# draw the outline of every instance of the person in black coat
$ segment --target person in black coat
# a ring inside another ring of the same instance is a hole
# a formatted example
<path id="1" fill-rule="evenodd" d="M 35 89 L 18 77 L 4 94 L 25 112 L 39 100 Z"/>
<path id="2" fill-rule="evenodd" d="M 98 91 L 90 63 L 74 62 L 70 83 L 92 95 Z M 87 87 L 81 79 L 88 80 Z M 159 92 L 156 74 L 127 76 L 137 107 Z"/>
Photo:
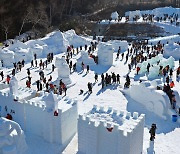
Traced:
<path id="1" fill-rule="evenodd" d="M 118 73 L 116 77 L 117 77 L 117 83 L 120 84 L 120 75 Z"/>
<path id="2" fill-rule="evenodd" d="M 89 65 L 87 65 L 87 73 L 89 73 Z"/>
<path id="3" fill-rule="evenodd" d="M 99 81 L 98 80 L 98 74 L 96 72 L 95 77 L 95 82 Z"/>
<path id="4" fill-rule="evenodd" d="M 0 75 L 3 81 L 4 77 L 4 74 L 2 70 L 0 74 Z"/>
<path id="5" fill-rule="evenodd" d="M 40 81 L 38 80 L 36 81 L 37 87 L 37 91 L 41 90 L 40 89 Z"/>
<path id="6" fill-rule="evenodd" d="M 92 92 L 92 85 L 89 81 L 88 83 L 88 90 L 91 95 Z"/>
<path id="7" fill-rule="evenodd" d="M 151 136 L 150 135 L 150 140 L 153 141 L 154 141 L 155 137 L 156 129 L 157 129 L 156 124 L 152 124 L 151 128 L 149 132 Z"/>

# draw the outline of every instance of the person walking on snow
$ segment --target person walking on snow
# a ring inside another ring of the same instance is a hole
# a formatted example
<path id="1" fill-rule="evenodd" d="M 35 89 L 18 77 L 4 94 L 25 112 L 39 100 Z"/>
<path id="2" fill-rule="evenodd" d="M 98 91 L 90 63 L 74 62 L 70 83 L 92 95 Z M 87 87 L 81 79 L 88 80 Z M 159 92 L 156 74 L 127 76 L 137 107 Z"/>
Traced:
<path id="1" fill-rule="evenodd" d="M 120 75 L 118 73 L 116 77 L 117 77 L 117 83 L 120 84 Z"/>
<path id="2" fill-rule="evenodd" d="M 149 74 L 150 64 L 151 63 L 148 63 L 147 67 L 147 71 Z"/>
<path id="3" fill-rule="evenodd" d="M 27 75 L 30 76 L 30 69 L 27 69 Z"/>
<path id="4" fill-rule="evenodd" d="M 26 86 L 29 88 L 31 88 L 31 83 L 28 79 L 26 82 Z"/>
<path id="5" fill-rule="evenodd" d="M 32 59 L 31 62 L 31 67 L 34 67 L 34 64 Z"/>
<path id="6" fill-rule="evenodd" d="M 82 61 L 81 66 L 83 72 L 84 70 L 84 63 Z"/>
<path id="7" fill-rule="evenodd" d="M 87 65 L 87 75 L 89 72 L 89 65 Z"/>
<path id="8" fill-rule="evenodd" d="M 53 64 L 52 64 L 52 71 L 53 73 L 55 69 L 55 65 Z"/>
<path id="9" fill-rule="evenodd" d="M 95 77 L 95 82 L 99 81 L 98 80 L 98 74 L 96 72 Z"/>
<path id="10" fill-rule="evenodd" d="M 156 124 L 152 124 L 151 128 L 149 132 L 151 136 L 150 137 L 150 141 L 154 141 L 155 137 L 156 129 L 157 129 Z"/>
<path id="11" fill-rule="evenodd" d="M 8 75 L 7 74 L 6 82 L 7 80 L 7 84 L 11 83 L 10 82 L 11 77 Z"/>
<path id="12" fill-rule="evenodd" d="M 172 67 L 170 70 L 169 76 L 170 74 L 170 78 L 172 78 L 173 72 Z"/>
<path id="13" fill-rule="evenodd" d="M 92 85 L 89 81 L 88 84 L 88 89 L 90 95 L 92 92 Z"/>
<path id="14" fill-rule="evenodd" d="M 3 81 L 4 77 L 4 74 L 2 70 L 0 74 L 0 75 Z"/>
<path id="15" fill-rule="evenodd" d="M 128 64 L 129 72 L 131 72 L 131 64 Z"/>
<path id="16" fill-rule="evenodd" d="M 73 64 L 73 70 L 75 73 L 76 69 L 76 64 L 77 63 Z"/>

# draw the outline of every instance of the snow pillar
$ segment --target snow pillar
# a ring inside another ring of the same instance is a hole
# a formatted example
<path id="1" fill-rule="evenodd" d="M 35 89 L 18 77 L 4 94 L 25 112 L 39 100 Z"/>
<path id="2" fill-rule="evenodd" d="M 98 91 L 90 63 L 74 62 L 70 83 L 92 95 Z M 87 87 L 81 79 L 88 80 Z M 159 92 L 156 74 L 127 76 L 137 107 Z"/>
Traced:
<path id="1" fill-rule="evenodd" d="M 111 66 L 113 63 L 113 49 L 111 44 L 109 44 L 101 42 L 98 46 L 98 54 L 97 52 L 98 56 L 98 62 L 100 65 Z"/>

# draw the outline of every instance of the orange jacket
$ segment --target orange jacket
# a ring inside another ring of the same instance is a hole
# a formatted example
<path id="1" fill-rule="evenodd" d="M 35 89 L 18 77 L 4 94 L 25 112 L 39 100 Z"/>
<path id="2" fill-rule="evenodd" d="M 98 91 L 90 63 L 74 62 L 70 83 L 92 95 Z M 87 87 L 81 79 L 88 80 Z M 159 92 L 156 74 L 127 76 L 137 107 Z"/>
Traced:
<path id="1" fill-rule="evenodd" d="M 170 88 L 173 88 L 175 86 L 174 82 L 171 82 L 170 84 Z"/>

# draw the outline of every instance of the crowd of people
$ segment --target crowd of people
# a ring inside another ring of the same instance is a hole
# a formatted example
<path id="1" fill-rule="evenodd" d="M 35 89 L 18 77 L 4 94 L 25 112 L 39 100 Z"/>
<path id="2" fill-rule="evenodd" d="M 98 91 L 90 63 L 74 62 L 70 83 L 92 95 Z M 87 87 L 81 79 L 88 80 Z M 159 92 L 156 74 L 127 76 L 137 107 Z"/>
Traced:
<path id="1" fill-rule="evenodd" d="M 160 22 L 165 22 L 169 21 L 172 24 L 176 24 L 174 25 L 179 26 L 179 20 L 178 22 L 179 15 L 176 13 L 172 13 L 171 15 L 167 14 L 160 15 L 160 16 L 152 14 L 144 13 L 146 14 L 135 14 L 132 18 L 133 22 L 137 22 L 140 18 L 142 15 L 142 20 L 145 22 L 151 22 L 151 23 L 155 21 Z M 125 16 L 125 20 L 127 23 L 130 19 L 130 15 L 126 15 L 128 16 Z M 119 22 L 121 21 L 123 17 L 119 16 L 118 19 L 115 20 Z M 110 19 L 109 22 L 110 24 L 110 21 L 113 19 Z"/>
<path id="2" fill-rule="evenodd" d="M 139 42 L 133 42 L 128 48 L 127 52 L 121 52 L 121 47 L 118 48 L 116 60 L 119 60 L 121 54 L 121 60 L 124 60 L 128 67 L 130 73 L 133 68 L 135 68 L 137 76 L 141 68 L 137 64 L 157 56 L 159 54 L 163 54 L 163 50 L 164 44 L 160 43 L 160 41 L 155 45 L 148 45 L 148 42 L 143 41 Z M 48 79 L 48 77 L 44 75 L 44 70 L 51 62 L 52 66 L 52 71 L 53 73 L 56 67 L 52 62 L 54 57 L 53 53 L 48 53 L 46 58 L 44 61 L 41 59 L 37 60 L 37 56 L 38 55 L 34 54 L 34 58 L 31 62 L 31 67 L 27 69 L 27 75 L 26 86 L 31 89 L 31 84 L 32 78 L 30 70 L 33 68 L 39 68 L 40 72 L 39 73 L 39 79 L 35 82 L 37 86 L 37 91 L 44 90 L 48 92 L 52 91 L 56 94 L 62 95 L 63 91 L 66 96 L 67 87 L 62 80 L 59 81 L 59 85 L 53 84 L 51 74 Z M 71 73 L 77 71 L 76 63 L 73 64 L 73 60 L 72 59 L 74 55 L 76 55 L 84 49 L 88 53 L 89 57 L 93 58 L 96 64 L 98 64 L 98 58 L 96 55 L 95 51 L 99 42 L 92 42 L 88 47 L 88 45 L 82 46 L 76 48 L 72 45 L 67 47 L 66 55 L 65 58 L 68 65 Z M 175 108 L 175 104 L 176 100 L 172 89 L 175 85 L 172 79 L 173 73 L 175 70 L 168 65 L 164 67 L 160 65 L 160 61 L 158 61 L 157 64 L 159 67 L 159 76 L 164 77 L 166 82 L 163 88 L 158 88 L 163 90 L 168 96 L 170 100 L 173 109 Z M 94 78 L 96 83 L 101 75 L 101 83 L 102 89 L 112 84 L 120 84 L 120 75 L 115 73 L 116 72 L 111 72 L 111 74 L 105 73 L 100 74 L 102 75 L 95 74 Z M 14 63 L 13 62 L 12 76 L 15 76 L 16 73 L 21 71 L 25 64 L 24 60 Z M 81 68 L 83 72 L 86 69 L 88 75 L 91 66 L 86 65 L 86 61 L 81 63 Z M 129 88 L 131 82 L 128 73 L 125 78 L 124 88 Z M 92 93 L 93 85 L 91 82 L 88 82 L 87 86 L 90 95 Z M 176 70 L 176 77 L 179 78 L 180 70 L 180 66 Z M 149 73 L 150 68 L 154 66 L 149 63 L 147 65 L 147 73 Z M 11 78 L 10 75 L 7 75 L 6 82 L 9 84 Z M 4 72 L 2 70 L 0 74 L 2 81 L 4 78 Z M 180 59 L 178 63 L 180 64 Z"/>

